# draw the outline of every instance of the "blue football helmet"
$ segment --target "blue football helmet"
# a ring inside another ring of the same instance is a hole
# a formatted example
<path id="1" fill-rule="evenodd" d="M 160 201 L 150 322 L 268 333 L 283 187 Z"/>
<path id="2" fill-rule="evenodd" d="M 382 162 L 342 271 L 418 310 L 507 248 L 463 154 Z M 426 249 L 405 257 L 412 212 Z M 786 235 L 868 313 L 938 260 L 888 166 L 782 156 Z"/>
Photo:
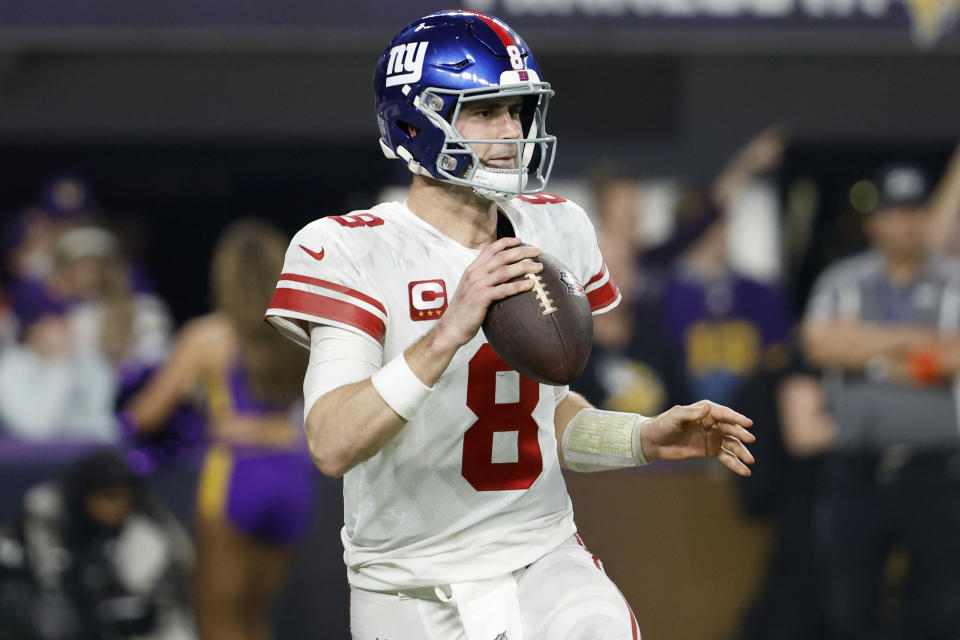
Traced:
<path id="1" fill-rule="evenodd" d="M 543 190 L 551 172 L 556 149 L 556 138 L 545 133 L 545 120 L 549 99 L 554 93 L 549 84 L 542 81 L 540 71 L 527 45 L 519 35 L 499 19 L 475 11 L 442 11 L 416 20 L 395 36 L 379 60 L 374 78 L 374 85 L 381 147 L 386 157 L 403 159 L 413 173 L 473 188 L 479 195 L 494 200 L 505 200 L 520 194 L 533 194 Z M 524 137 L 509 140 L 465 139 L 455 127 L 464 103 L 515 96 L 523 98 L 520 116 Z M 519 167 L 513 169 L 485 167 L 471 147 L 473 143 L 515 143 Z"/>

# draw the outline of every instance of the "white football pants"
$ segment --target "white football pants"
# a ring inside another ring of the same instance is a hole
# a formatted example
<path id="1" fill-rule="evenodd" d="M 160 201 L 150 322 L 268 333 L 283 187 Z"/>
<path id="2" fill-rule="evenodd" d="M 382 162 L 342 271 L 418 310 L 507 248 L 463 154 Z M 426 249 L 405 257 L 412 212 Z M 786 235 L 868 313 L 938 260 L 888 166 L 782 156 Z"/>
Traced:
<path id="1" fill-rule="evenodd" d="M 638 640 L 640 636 L 637 623 L 628 604 L 618 589 L 606 575 L 599 560 L 584 547 L 577 535 L 530 565 L 513 573 L 516 582 L 523 636 L 522 640 Z M 457 607 L 452 601 L 445 602 L 430 588 L 399 594 L 388 594 L 351 588 L 351 628 L 353 640 L 467 640 Z M 521 640 L 511 636 L 503 640 Z"/>

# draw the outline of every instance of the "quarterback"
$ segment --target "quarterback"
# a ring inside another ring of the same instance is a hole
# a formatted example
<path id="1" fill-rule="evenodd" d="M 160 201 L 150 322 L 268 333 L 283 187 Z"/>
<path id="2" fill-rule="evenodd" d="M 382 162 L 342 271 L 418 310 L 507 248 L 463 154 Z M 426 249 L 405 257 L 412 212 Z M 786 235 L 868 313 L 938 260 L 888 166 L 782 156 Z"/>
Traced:
<path id="1" fill-rule="evenodd" d="M 580 206 L 545 192 L 557 140 L 545 131 L 546 108 L 553 93 L 523 39 L 500 20 L 474 11 L 442 11 L 414 21 L 394 38 L 379 60 L 374 79 L 381 148 L 387 157 L 402 160 L 414 175 L 407 199 L 311 222 L 293 238 L 267 317 L 279 330 L 311 350 L 304 384 L 307 438 L 313 460 L 324 474 L 344 478 L 344 555 L 351 591 L 351 627 L 354 640 L 517 640 L 636 639 L 640 632 L 629 606 L 578 536 L 561 470 L 592 471 L 638 466 L 649 461 L 715 457 L 738 474 L 749 475 L 750 419 L 706 400 L 652 417 L 596 410 L 577 394 L 522 377 L 499 359 L 479 330 L 490 302 L 531 289 L 530 275 L 543 267 L 533 259 L 543 250 L 559 258 L 581 282 L 594 314 L 613 308 L 621 298 L 603 263 L 592 225 Z"/>

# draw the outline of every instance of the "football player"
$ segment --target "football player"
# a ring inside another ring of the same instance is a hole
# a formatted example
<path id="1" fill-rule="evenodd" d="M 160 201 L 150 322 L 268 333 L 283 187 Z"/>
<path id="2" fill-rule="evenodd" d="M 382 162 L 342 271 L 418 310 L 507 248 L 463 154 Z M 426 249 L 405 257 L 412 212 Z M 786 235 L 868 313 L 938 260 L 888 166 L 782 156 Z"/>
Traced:
<path id="1" fill-rule="evenodd" d="M 406 163 L 413 176 L 407 200 L 313 221 L 293 238 L 267 318 L 281 331 L 311 350 L 304 386 L 307 436 L 314 461 L 326 475 L 344 477 L 345 523 L 342 534 L 351 593 L 351 627 L 355 640 L 638 638 L 638 626 L 626 601 L 578 537 L 561 468 L 589 471 L 631 467 L 655 460 L 714 456 L 740 475 L 749 475 L 750 420 L 728 408 L 705 401 L 651 417 L 595 410 L 579 395 L 524 378 L 500 361 L 479 330 L 490 302 L 531 289 L 531 280 L 515 277 L 538 272 L 540 249 L 558 257 L 581 281 L 595 314 L 614 307 L 621 298 L 602 261 L 593 227 L 580 206 L 545 192 L 557 140 L 545 131 L 545 118 L 552 91 L 522 38 L 499 19 L 472 11 L 443 11 L 412 22 L 393 39 L 379 60 L 373 81 L 383 153 Z"/>

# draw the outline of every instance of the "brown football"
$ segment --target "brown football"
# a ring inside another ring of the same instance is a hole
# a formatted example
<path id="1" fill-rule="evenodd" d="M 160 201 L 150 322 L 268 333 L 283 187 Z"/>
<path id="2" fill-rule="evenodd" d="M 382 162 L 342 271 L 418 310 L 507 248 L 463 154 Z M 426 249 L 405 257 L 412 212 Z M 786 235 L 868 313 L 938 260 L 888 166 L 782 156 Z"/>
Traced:
<path id="1" fill-rule="evenodd" d="M 545 265 L 541 273 L 524 276 L 536 280 L 534 289 L 494 302 L 489 306 L 482 328 L 490 345 L 503 361 L 521 374 L 538 382 L 556 386 L 569 384 L 575 380 L 585 367 L 592 346 L 593 324 L 591 310 L 583 286 L 572 272 L 552 256 L 542 253 L 536 260 Z"/>

